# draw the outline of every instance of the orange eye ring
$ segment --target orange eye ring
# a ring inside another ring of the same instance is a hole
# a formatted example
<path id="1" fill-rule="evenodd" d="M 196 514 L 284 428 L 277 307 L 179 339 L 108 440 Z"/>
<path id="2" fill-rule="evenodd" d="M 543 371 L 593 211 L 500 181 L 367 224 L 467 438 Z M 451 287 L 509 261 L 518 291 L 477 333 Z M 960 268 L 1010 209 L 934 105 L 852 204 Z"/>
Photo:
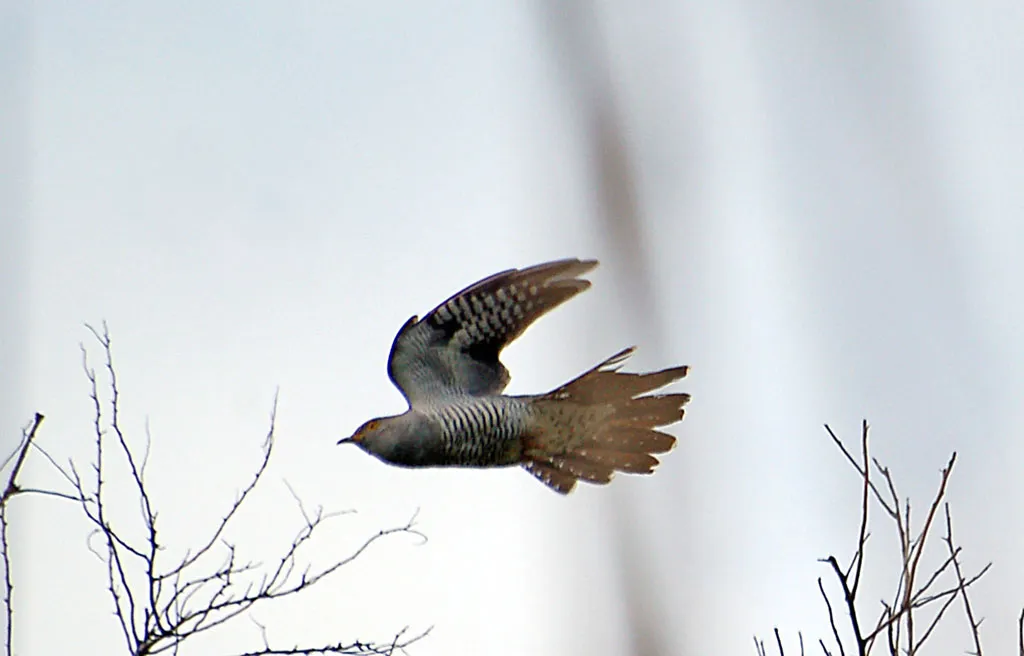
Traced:
<path id="1" fill-rule="evenodd" d="M 367 421 L 367 422 L 360 426 L 352 436 L 341 441 L 338 443 L 340 444 L 344 442 L 360 443 L 366 434 L 375 431 L 379 426 L 381 422 L 377 419 Z"/>

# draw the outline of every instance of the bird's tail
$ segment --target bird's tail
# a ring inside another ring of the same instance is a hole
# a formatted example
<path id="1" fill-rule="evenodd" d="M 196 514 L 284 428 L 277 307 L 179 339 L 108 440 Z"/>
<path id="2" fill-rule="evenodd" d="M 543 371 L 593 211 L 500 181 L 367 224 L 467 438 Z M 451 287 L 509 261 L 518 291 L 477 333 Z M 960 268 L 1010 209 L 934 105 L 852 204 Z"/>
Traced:
<path id="1" fill-rule="evenodd" d="M 652 455 L 671 451 L 677 441 L 674 437 L 654 429 L 679 421 L 684 415 L 683 407 L 691 397 L 682 393 L 642 395 L 659 389 L 686 376 L 688 367 L 681 366 L 650 373 L 622 373 L 617 370 L 635 349 L 629 348 L 613 356 L 582 375 L 548 394 L 533 398 L 530 436 L 525 440 L 522 465 L 536 477 L 553 489 L 563 494 L 570 492 L 578 480 L 599 484 L 607 484 L 617 472 L 650 474 L 660 461 Z"/>

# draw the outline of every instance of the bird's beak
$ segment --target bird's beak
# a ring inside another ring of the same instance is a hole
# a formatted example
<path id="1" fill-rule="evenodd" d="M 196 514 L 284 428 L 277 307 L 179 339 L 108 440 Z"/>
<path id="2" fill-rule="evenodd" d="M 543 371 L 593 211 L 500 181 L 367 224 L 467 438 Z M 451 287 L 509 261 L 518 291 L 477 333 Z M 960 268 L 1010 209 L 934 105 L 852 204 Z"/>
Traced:
<path id="1" fill-rule="evenodd" d="M 358 445 L 361 441 L 362 437 L 358 432 L 352 436 L 341 439 L 337 443 L 338 445 L 345 444 L 349 443 Z"/>

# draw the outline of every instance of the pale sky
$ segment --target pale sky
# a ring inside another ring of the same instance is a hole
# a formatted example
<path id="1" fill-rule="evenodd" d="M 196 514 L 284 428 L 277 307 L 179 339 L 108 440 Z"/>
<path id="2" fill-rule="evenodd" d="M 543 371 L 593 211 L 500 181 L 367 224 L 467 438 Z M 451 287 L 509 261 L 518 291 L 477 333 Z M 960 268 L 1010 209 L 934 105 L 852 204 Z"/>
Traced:
<path id="1" fill-rule="evenodd" d="M 123 397 L 123 424 L 141 445 L 147 420 L 153 437 L 149 479 L 171 555 L 204 537 L 255 467 L 275 391 L 279 390 L 278 451 L 266 482 L 231 538 L 258 560 L 276 553 L 301 525 L 284 478 L 310 507 L 359 512 L 335 523 L 306 555 L 315 564 L 342 557 L 376 530 L 403 523 L 416 511 L 426 544 L 402 535 L 383 542 L 309 594 L 256 614 L 275 640 L 388 640 L 397 630 L 435 628 L 412 654 L 623 654 L 635 649 L 627 600 L 634 584 L 651 593 L 641 621 L 660 627 L 667 653 L 751 654 L 751 635 L 829 636 L 816 577 L 830 577 L 819 557 L 849 558 L 857 537 L 858 481 L 820 427 L 827 422 L 854 444 L 862 417 L 873 425 L 873 447 L 922 511 L 952 450 L 960 456 L 948 495 L 967 568 L 996 563 L 972 595 L 988 651 L 1011 653 L 1022 602 L 1024 373 L 1024 7 L 1020 3 L 943 1 L 882 3 L 737 2 L 568 5 L 568 21 L 589 13 L 606 57 L 602 82 L 579 79 L 542 3 L 203 3 L 9 3 L 0 14 L 0 63 L 13 91 L 4 101 L 3 150 L 3 435 L 13 435 L 37 410 L 47 416 L 39 441 L 61 459 L 91 457 L 91 414 L 79 349 L 85 322 L 110 324 Z M 694 370 L 678 388 L 695 396 L 686 419 L 672 430 L 681 440 L 653 478 L 620 476 L 609 488 L 585 486 L 563 499 L 521 471 L 407 471 L 334 444 L 366 419 L 404 409 L 384 369 L 392 337 L 405 320 L 494 271 L 570 256 L 601 258 L 591 291 L 542 320 L 506 353 L 514 394 L 547 391 L 629 344 L 639 345 L 631 370 L 689 363 Z M 23 654 L 115 653 L 122 648 L 99 561 L 86 549 L 88 527 L 69 504 L 29 498 L 15 514 L 16 651 Z M 611 88 L 634 176 L 655 312 L 643 317 L 627 284 L 630 262 L 605 229 L 581 86 Z M 890 593 L 895 539 L 882 522 L 873 530 L 877 568 L 868 573 L 866 607 Z M 238 653 L 259 641 L 256 625 L 243 620 L 196 643 L 191 653 Z M 962 653 L 971 646 L 958 612 L 932 653 Z M 25 474 L 39 482 L 56 482 L 38 461 Z"/>

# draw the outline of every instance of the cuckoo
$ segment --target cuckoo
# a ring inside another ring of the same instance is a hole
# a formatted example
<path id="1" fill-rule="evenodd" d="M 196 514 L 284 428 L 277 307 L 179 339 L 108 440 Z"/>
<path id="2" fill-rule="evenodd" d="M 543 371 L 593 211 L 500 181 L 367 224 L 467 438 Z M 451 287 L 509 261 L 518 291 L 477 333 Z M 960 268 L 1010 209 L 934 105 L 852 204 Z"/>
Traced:
<path id="1" fill-rule="evenodd" d="M 337 444 L 352 443 L 386 463 L 406 467 L 496 467 L 521 466 L 555 491 L 567 495 L 579 480 L 597 484 L 609 483 L 615 472 L 650 474 L 660 462 L 653 456 L 673 449 L 676 438 L 657 429 L 681 420 L 690 395 L 682 393 L 651 394 L 688 374 L 685 365 L 648 373 L 624 373 L 618 370 L 635 348 L 625 349 L 553 391 L 537 395 L 503 395 L 511 376 L 500 360 L 501 351 L 541 316 L 589 288 L 591 283 L 581 277 L 599 264 L 596 260 L 565 259 L 521 269 L 507 270 L 484 279 L 451 296 L 421 319 L 414 315 L 397 331 L 388 360 L 388 375 L 410 405 L 403 414 L 369 420 Z"/>

